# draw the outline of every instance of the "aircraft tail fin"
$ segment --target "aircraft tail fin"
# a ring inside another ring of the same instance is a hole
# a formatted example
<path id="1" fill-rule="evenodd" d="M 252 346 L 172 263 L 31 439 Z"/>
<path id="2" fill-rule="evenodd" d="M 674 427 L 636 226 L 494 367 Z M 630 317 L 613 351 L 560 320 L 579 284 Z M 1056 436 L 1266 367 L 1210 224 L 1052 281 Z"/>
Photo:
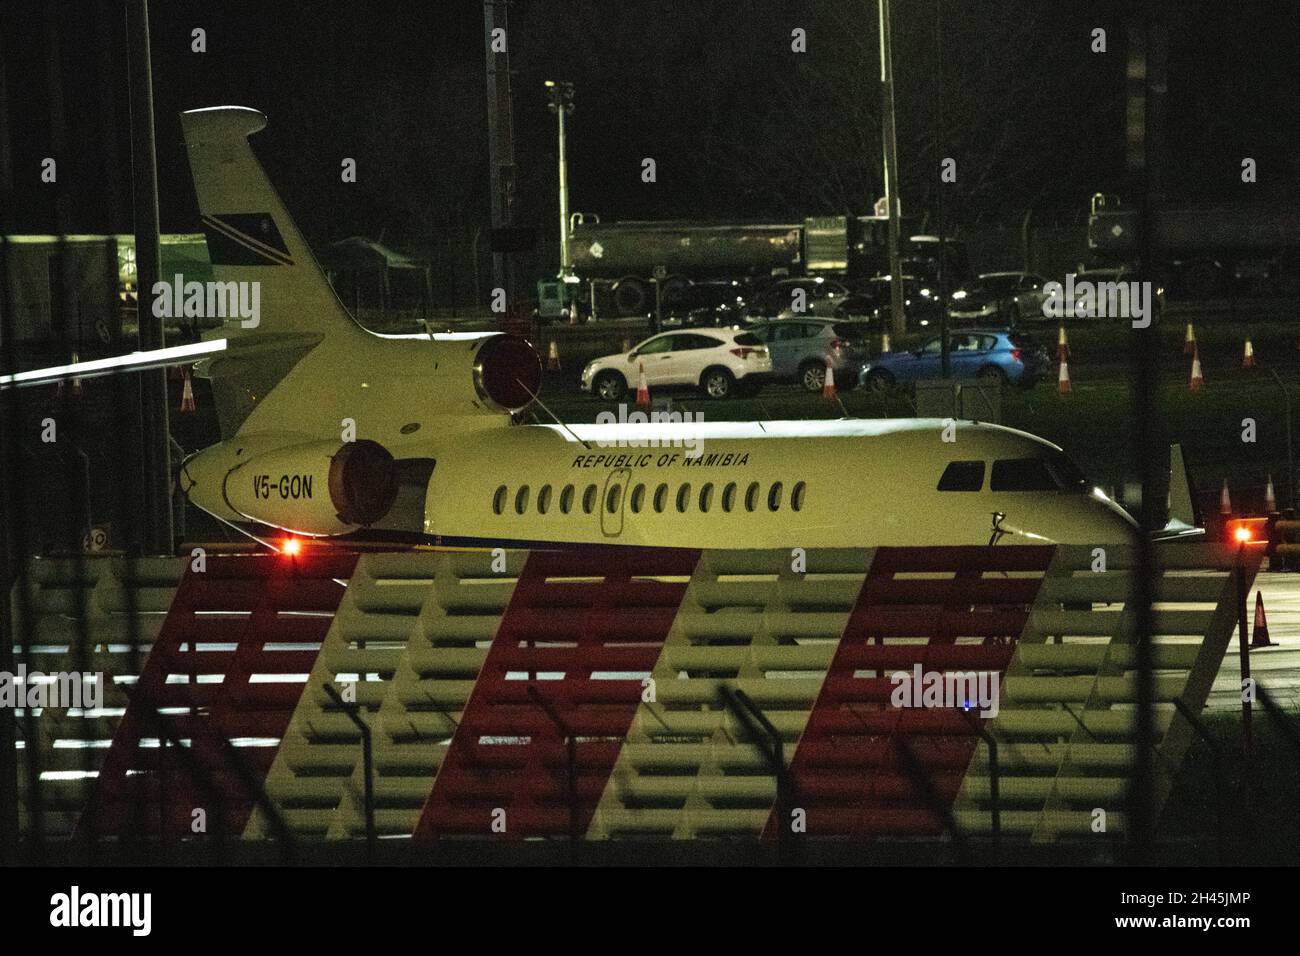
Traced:
<path id="1" fill-rule="evenodd" d="M 364 334 L 339 300 L 250 147 L 248 137 L 266 126 L 265 115 L 249 108 L 228 106 L 185 111 L 181 120 L 215 284 L 222 288 L 206 300 L 217 305 L 220 316 L 204 314 L 203 318 L 221 318 L 225 327 L 218 334 L 239 337 L 246 335 L 284 336 L 301 341 L 304 336 L 320 337 Z M 241 305 L 234 316 L 223 305 L 237 302 Z M 163 281 L 172 282 L 173 276 L 162 276 Z"/>

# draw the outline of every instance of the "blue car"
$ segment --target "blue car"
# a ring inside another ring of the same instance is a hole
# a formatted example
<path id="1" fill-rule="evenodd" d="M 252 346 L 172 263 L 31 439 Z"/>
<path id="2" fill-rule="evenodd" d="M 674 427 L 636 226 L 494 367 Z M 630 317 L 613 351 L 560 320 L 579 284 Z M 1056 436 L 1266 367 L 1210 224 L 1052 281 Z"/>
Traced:
<path id="1" fill-rule="evenodd" d="M 1007 383 L 1030 386 L 1050 371 L 1050 359 L 1046 349 L 1029 335 L 1013 331 L 975 329 L 949 333 L 951 376 L 956 379 L 978 379 L 996 383 Z M 862 367 L 860 383 L 875 390 L 883 390 L 900 382 L 937 379 L 941 378 L 941 359 L 940 338 L 928 340 L 919 350 L 885 353 Z"/>

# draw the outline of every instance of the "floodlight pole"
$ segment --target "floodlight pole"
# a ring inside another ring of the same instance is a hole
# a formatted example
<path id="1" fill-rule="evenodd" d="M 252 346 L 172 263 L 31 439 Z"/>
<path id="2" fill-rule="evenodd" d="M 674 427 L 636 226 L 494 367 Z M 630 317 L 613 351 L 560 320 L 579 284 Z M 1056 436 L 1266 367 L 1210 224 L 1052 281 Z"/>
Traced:
<path id="1" fill-rule="evenodd" d="M 549 109 L 558 116 L 558 171 L 559 193 L 560 245 L 560 275 L 562 279 L 571 275 L 571 266 L 568 244 L 568 232 L 569 208 L 566 147 L 566 115 L 573 112 L 573 96 L 574 88 L 571 82 L 560 82 L 547 80 L 545 84 L 550 98 Z"/>
<path id="2" fill-rule="evenodd" d="M 884 190 L 888 212 L 888 251 L 891 281 L 890 285 L 891 319 L 894 336 L 906 335 L 906 321 L 900 257 L 901 204 L 897 195 L 897 148 L 895 126 L 889 0 L 878 0 L 880 43 L 882 105 L 883 169 Z"/>
<path id="3" fill-rule="evenodd" d="M 498 29 L 507 32 L 508 6 L 506 0 L 484 0 L 484 15 L 491 208 L 491 223 L 494 230 L 512 225 L 516 174 L 514 154 L 512 109 L 508 39 L 498 52 L 495 34 Z M 505 252 L 492 251 L 494 286 L 506 290 L 508 300 L 514 302 L 514 274 Z M 477 271 L 478 261 L 477 245 L 475 251 L 475 266 Z"/>
<path id="4" fill-rule="evenodd" d="M 935 52 L 936 113 L 936 176 L 935 206 L 938 244 L 938 291 L 940 306 L 940 324 L 941 378 L 947 381 L 951 376 L 951 368 L 946 263 L 946 241 L 943 202 L 943 166 L 944 106 L 942 32 L 942 0 L 935 0 L 935 28 L 934 32 Z"/>

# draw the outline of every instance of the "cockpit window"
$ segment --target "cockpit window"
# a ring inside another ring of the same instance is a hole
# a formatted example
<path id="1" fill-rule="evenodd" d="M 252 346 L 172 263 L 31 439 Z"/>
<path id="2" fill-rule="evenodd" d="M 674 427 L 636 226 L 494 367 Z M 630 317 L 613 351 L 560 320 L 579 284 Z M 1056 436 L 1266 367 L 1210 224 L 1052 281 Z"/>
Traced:
<path id="1" fill-rule="evenodd" d="M 977 492 L 981 490 L 984 478 L 985 465 L 984 461 L 954 461 L 949 464 L 940 478 L 937 486 L 939 491 L 952 491 Z"/>
<path id="2" fill-rule="evenodd" d="M 1037 458 L 1020 458 L 995 461 L 992 467 L 990 485 L 992 491 L 1026 492 L 1031 491 L 1057 491 L 1062 489 L 1044 460 Z"/>
<path id="3" fill-rule="evenodd" d="M 1086 493 L 1091 490 L 1092 484 L 1080 468 L 1068 457 L 1062 453 L 1055 453 L 1047 461 L 1048 467 L 1053 473 L 1061 489 L 1065 491 L 1080 493 Z"/>

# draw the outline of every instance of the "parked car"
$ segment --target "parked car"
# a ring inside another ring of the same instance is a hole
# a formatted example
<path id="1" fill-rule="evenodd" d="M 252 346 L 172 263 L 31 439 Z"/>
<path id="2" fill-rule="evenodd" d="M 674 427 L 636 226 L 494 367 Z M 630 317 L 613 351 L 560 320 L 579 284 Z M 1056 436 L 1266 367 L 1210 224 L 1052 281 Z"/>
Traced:
<path id="1" fill-rule="evenodd" d="M 816 392 L 823 388 L 827 363 L 833 368 L 837 382 L 841 387 L 850 388 L 857 384 L 857 371 L 867 354 L 869 329 L 865 324 L 831 319 L 792 319 L 780 319 L 756 324 L 749 330 L 767 345 L 772 361 L 774 380 L 798 381 L 806 390 Z"/>
<path id="2" fill-rule="evenodd" d="M 950 368 L 952 377 L 958 379 L 975 379 L 1028 386 L 1048 374 L 1051 364 L 1047 349 L 1029 335 L 1003 329 L 976 329 L 950 333 Z M 864 365 L 860 377 L 861 383 L 875 390 L 882 390 L 900 382 L 941 378 L 941 359 L 940 338 L 928 340 L 920 349 L 884 354 Z"/>
<path id="3" fill-rule="evenodd" d="M 745 287 L 739 281 L 698 282 L 682 287 L 666 298 L 662 305 L 663 327 L 724 327 L 739 324 L 744 321 L 747 300 Z"/>
<path id="4" fill-rule="evenodd" d="M 994 272 L 982 274 L 953 293 L 949 311 L 950 318 L 961 321 L 1004 322 L 1013 327 L 1020 322 L 1044 319 L 1042 306 L 1048 295 L 1043 290 L 1046 280 L 1040 275 L 1024 272 Z"/>
<path id="5" fill-rule="evenodd" d="M 937 290 L 914 275 L 903 274 L 904 312 L 908 326 L 914 328 L 924 328 L 939 322 L 941 317 L 941 308 Z M 867 281 L 861 294 L 864 302 L 868 299 L 874 300 L 877 304 L 868 318 L 875 327 L 887 329 L 891 326 L 891 276 L 877 276 Z"/>
<path id="6" fill-rule="evenodd" d="M 838 304 L 848 295 L 848 289 L 843 283 L 822 277 L 780 279 L 760 291 L 750 303 L 749 315 L 760 318 L 789 317 L 832 317 Z"/>
<path id="7" fill-rule="evenodd" d="M 835 311 L 835 317 L 841 319 L 851 319 L 861 321 L 870 321 L 876 318 L 881 305 L 877 292 L 869 288 L 852 290 L 837 305 Z"/>
<path id="8" fill-rule="evenodd" d="M 604 400 L 617 401 L 638 385 L 640 369 L 644 368 L 648 387 L 697 387 L 711 398 L 719 399 L 742 392 L 753 394 L 771 376 L 773 367 L 768 347 L 750 331 L 735 329 L 703 329 L 695 331 L 675 331 L 652 336 L 628 352 L 598 358 L 588 363 L 581 376 L 582 389 Z"/>
<path id="9" fill-rule="evenodd" d="M 1084 283 L 1094 288 L 1103 283 L 1128 283 L 1144 281 L 1142 275 L 1127 266 L 1112 267 L 1082 268 L 1074 273 L 1073 282 L 1075 292 L 1074 303 L 1065 303 L 1067 314 L 1085 318 L 1100 317 L 1095 309 L 1089 309 L 1081 299 Z M 1164 287 L 1158 282 L 1153 285 L 1152 304 L 1153 320 L 1157 319 L 1164 307 L 1166 298 Z M 1078 314 L 1076 311 L 1073 305 L 1078 305 Z M 1069 275 L 1064 282 L 1070 283 Z"/>

